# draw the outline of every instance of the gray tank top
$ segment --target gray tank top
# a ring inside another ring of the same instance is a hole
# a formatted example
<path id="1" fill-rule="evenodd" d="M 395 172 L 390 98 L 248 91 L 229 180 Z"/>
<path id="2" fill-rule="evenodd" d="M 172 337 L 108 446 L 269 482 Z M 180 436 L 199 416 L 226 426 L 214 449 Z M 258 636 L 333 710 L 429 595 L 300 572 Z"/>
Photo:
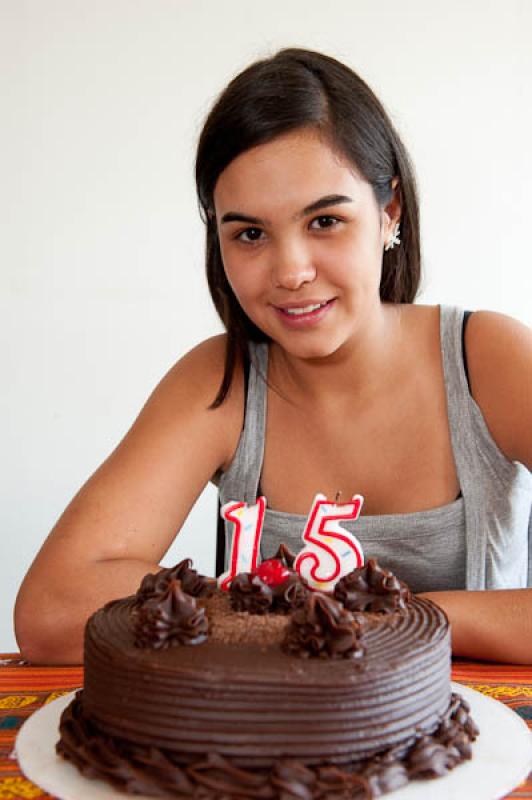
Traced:
<path id="1" fill-rule="evenodd" d="M 408 583 L 415 592 L 435 590 L 517 588 L 532 585 L 532 546 L 529 552 L 529 539 L 532 534 L 532 474 L 521 464 L 509 461 L 498 448 L 489 432 L 479 407 L 470 394 L 462 357 L 462 333 L 463 311 L 455 307 L 440 306 L 440 332 L 451 441 L 462 495 L 450 504 L 430 510 L 403 514 L 360 516 L 357 521 L 341 523 L 358 537 L 366 559 L 373 557 Z M 266 418 L 267 387 L 263 377 L 267 375 L 268 348 L 266 344 L 252 344 L 244 427 L 232 464 L 218 479 L 221 505 L 232 500 L 243 500 L 250 504 L 256 501 L 263 461 Z M 266 508 L 261 545 L 262 558 L 272 557 L 282 541 L 296 552 L 303 546 L 302 536 L 307 517 Z M 226 522 L 226 562 L 229 555 L 233 525 Z"/>

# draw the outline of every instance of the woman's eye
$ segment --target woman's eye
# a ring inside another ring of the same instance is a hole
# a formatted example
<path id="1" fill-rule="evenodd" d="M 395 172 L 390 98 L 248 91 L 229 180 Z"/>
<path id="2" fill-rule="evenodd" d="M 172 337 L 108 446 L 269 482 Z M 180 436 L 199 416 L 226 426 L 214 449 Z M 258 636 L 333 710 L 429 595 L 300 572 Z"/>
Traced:
<path id="1" fill-rule="evenodd" d="M 237 234 L 236 239 L 243 242 L 248 243 L 254 242 L 258 241 L 263 233 L 261 229 L 252 227 L 244 230 Z"/>
<path id="2" fill-rule="evenodd" d="M 339 222 L 338 218 L 332 216 L 322 215 L 312 220 L 311 227 L 322 229 L 328 228 L 335 227 Z"/>

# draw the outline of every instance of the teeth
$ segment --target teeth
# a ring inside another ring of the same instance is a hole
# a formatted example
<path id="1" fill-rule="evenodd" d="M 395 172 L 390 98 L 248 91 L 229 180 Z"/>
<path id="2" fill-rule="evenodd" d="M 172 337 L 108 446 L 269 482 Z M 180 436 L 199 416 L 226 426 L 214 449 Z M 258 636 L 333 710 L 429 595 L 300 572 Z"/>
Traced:
<path id="1" fill-rule="evenodd" d="M 292 315 L 299 315 L 311 312 L 320 308 L 327 303 L 319 303 L 317 304 L 311 305 L 304 307 L 300 308 L 296 308 L 284 309 L 285 313 Z"/>

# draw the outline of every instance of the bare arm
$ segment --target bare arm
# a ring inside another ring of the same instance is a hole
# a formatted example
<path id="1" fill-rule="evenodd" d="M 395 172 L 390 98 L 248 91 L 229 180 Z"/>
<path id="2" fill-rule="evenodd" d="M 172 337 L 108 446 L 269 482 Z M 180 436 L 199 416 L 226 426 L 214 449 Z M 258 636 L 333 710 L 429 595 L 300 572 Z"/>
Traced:
<path id="1" fill-rule="evenodd" d="M 520 664 L 532 664 L 532 589 L 515 589 L 511 590 L 463 591 L 430 592 L 418 595 L 431 599 L 444 609 L 450 620 L 452 628 L 452 650 L 454 655 L 482 660 Z"/>
<path id="2" fill-rule="evenodd" d="M 22 655 L 35 663 L 79 663 L 82 659 L 82 639 L 85 622 L 91 613 L 109 600 L 133 593 L 146 573 L 158 569 L 158 563 L 181 527 L 197 497 L 218 468 L 227 466 L 237 445 L 243 417 L 242 375 L 238 375 L 227 401 L 214 411 L 207 408 L 215 396 L 223 371 L 224 337 L 216 337 L 205 342 L 178 362 L 155 390 L 124 440 L 77 494 L 49 535 L 26 576 L 18 594 L 15 610 L 15 630 Z"/>
<path id="3" fill-rule="evenodd" d="M 500 449 L 510 461 L 518 461 L 532 470 L 532 330 L 522 323 L 498 313 L 481 311 L 472 315 L 466 329 L 466 346 L 472 395 L 479 406 L 492 436 Z"/>
<path id="4" fill-rule="evenodd" d="M 466 330 L 466 345 L 472 394 L 480 408 L 492 436 L 500 449 L 510 461 L 518 461 L 532 469 L 532 332 L 523 324 L 503 315 L 490 312 L 477 312 L 471 317 Z M 430 592 L 423 595 L 435 601 L 446 611 L 452 624 L 453 654 L 477 659 L 522 664 L 532 664 L 532 589 L 510 589 L 506 590 Z"/>

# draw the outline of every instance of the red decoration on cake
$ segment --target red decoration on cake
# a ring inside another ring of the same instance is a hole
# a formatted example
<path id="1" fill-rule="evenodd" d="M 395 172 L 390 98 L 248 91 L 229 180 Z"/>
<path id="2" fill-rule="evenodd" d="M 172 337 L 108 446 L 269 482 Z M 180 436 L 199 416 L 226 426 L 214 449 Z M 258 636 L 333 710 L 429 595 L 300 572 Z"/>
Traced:
<path id="1" fill-rule="evenodd" d="M 362 566 L 364 562 L 362 547 L 357 538 L 340 525 L 339 520 L 356 520 L 359 516 L 364 497 L 356 494 L 348 503 L 338 503 L 330 501 L 322 494 L 316 494 L 303 535 L 305 546 L 296 556 L 294 568 L 311 588 L 323 592 L 331 592 L 339 579 L 353 570 Z"/>
<path id="2" fill-rule="evenodd" d="M 263 561 L 254 571 L 254 574 L 260 577 L 263 582 L 269 586 L 277 586 L 286 582 L 292 573 L 292 571 L 283 565 L 280 560 L 274 558 Z"/>

